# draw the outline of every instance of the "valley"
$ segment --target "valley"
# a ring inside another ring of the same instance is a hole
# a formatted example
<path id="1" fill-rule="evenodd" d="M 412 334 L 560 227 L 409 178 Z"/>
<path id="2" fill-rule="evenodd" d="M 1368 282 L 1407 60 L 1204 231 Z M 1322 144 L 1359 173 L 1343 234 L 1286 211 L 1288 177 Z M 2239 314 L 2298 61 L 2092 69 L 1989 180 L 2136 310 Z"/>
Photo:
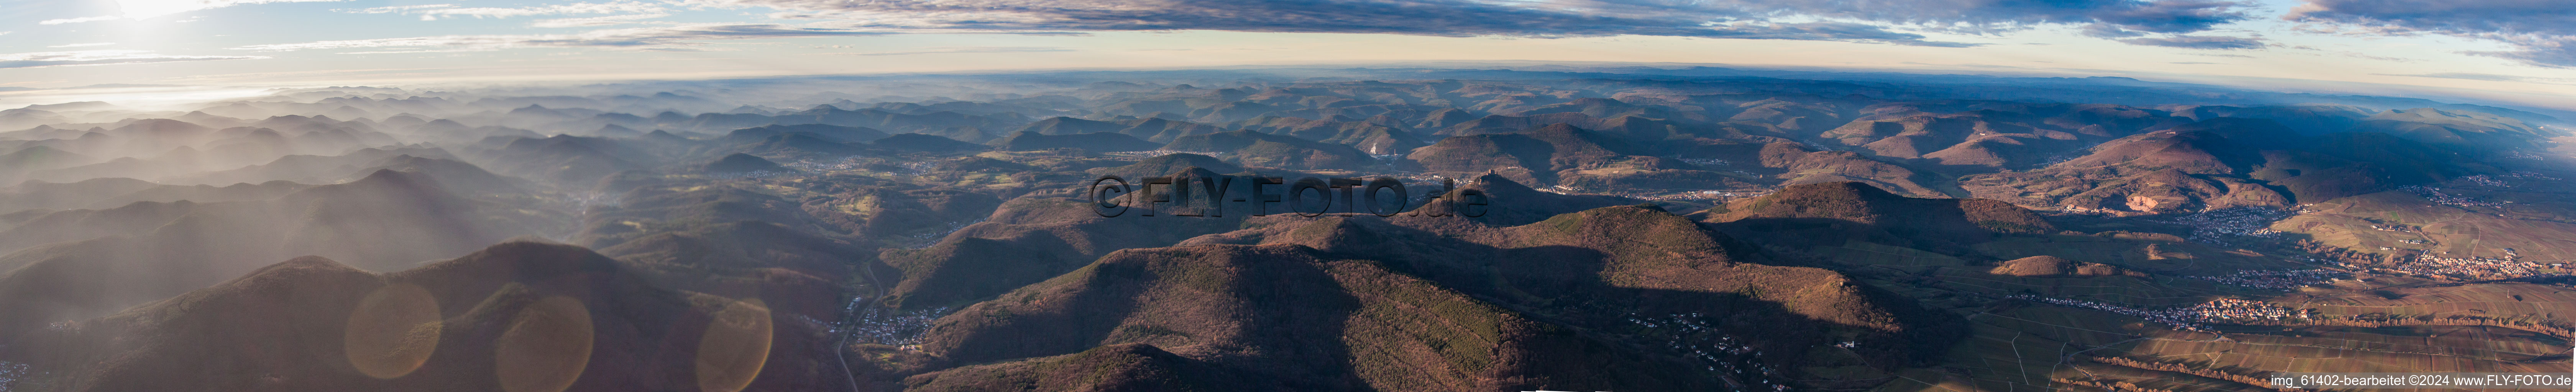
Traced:
<path id="1" fill-rule="evenodd" d="M 165 109 L 80 101 L 0 110 L 0 391 L 260 390 L 743 391 L 1295 391 L 1694 390 L 2214 392 L 2267 390 L 2270 372 L 2560 372 L 2576 330 L 2576 190 L 2576 157 L 2563 145 L 2568 112 L 2384 97 L 2272 93 L 2114 78 L 1779 78 L 1711 68 L 1534 71 L 1419 69 L 1074 72 L 869 78 L 791 77 L 512 89 L 305 88 Z M 1228 204 L 1223 214 L 1097 214 L 1092 185 L 1102 177 L 1386 178 L 1403 184 L 1412 212 L 1458 211 L 1477 199 L 1481 213 L 1369 214 L 1346 201 L 1316 217 Z M 2066 102 L 2068 89 L 2103 92 L 2098 101 Z"/>

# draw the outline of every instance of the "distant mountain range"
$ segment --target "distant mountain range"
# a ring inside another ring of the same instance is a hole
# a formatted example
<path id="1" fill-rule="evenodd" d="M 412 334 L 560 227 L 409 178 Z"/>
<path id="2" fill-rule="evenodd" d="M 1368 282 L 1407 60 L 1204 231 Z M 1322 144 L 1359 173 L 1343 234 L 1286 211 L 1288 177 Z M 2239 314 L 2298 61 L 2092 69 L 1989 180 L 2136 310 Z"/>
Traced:
<path id="1" fill-rule="evenodd" d="M 281 390 L 722 391 L 1250 391 L 1745 390 L 2252 392 L 2266 373 L 2293 371 L 2557 371 L 2576 302 L 2576 191 L 2562 112 L 2404 98 L 2275 93 L 2115 78 L 2039 78 L 1682 68 L 1524 67 L 1516 69 L 1297 69 L 783 78 L 606 84 L 554 90 L 297 89 L 161 112 L 82 102 L 0 110 L 0 391 Z M 1397 179 L 1416 212 L 1480 208 L 1480 214 L 1289 214 L 1276 202 L 1185 197 L 1177 205 L 1226 205 L 1224 213 L 1100 216 L 1093 180 L 1222 176 Z"/>

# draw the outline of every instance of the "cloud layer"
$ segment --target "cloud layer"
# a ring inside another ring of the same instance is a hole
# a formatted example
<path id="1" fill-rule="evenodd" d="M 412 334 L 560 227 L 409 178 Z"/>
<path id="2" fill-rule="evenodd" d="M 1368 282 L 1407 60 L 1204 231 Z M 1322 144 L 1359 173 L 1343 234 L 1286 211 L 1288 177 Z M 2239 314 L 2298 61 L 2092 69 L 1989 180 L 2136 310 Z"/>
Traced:
<path id="1" fill-rule="evenodd" d="M 2248 18 L 2238 2 L 2199 0 L 2089 0 L 2061 1 L 1915 0 L 1850 2 L 1782 0 L 1552 0 L 1530 1 L 1431 0 L 1319 0 L 1297 1 L 1237 0 L 1168 1 L 1160 0 L 690 0 L 694 5 L 772 8 L 780 17 L 841 19 L 878 27 L 907 28 L 1063 30 L 1201 30 L 1405 34 L 1447 36 L 1514 36 L 1547 37 L 1642 35 L 1764 39 L 1830 40 L 1940 46 L 1965 46 L 1957 43 L 1926 41 L 1922 35 L 1893 30 L 1899 28 L 1975 33 L 1994 33 L 2050 24 L 2084 25 L 2105 35 L 2119 37 L 2196 32 Z"/>
<path id="2" fill-rule="evenodd" d="M 2136 38 L 2120 39 L 2119 42 L 2141 45 L 2199 49 L 2258 49 L 2266 46 L 2263 40 L 2258 38 L 2233 37 L 2227 36 L 2186 36 Z"/>
<path id="3" fill-rule="evenodd" d="M 63 66 L 122 64 L 243 59 L 256 59 L 269 58 L 265 56 L 197 56 L 163 55 L 141 50 L 88 50 L 80 51 L 40 52 L 5 54 L 0 54 L 0 69 Z"/>
<path id="4" fill-rule="evenodd" d="M 2283 19 L 2314 24 L 2304 29 L 2315 32 L 2367 35 L 2398 35 L 2433 34 L 2493 40 L 2515 46 L 2518 50 L 2470 53 L 2519 60 L 2530 64 L 2554 67 L 2576 67 L 2576 1 L 2560 0 L 2452 0 L 2430 1 L 2356 0 L 2309 0 L 2288 14 Z"/>
<path id="5" fill-rule="evenodd" d="M 324 49 L 370 48 L 399 48 L 399 50 L 359 52 L 353 54 L 480 51 L 530 47 L 608 47 L 659 50 L 688 50 L 705 44 L 698 41 L 793 37 L 883 35 L 889 32 L 770 24 L 680 24 L 676 25 L 635 28 L 597 30 L 572 34 L 494 35 L 463 35 L 330 41 L 242 46 L 230 49 L 257 51 L 290 51 Z"/>
<path id="6" fill-rule="evenodd" d="M 630 1 L 614 1 L 605 3 L 577 3 L 555 4 L 526 7 L 461 7 L 451 4 L 410 5 L 338 10 L 342 12 L 371 14 L 394 13 L 410 15 L 421 15 L 423 20 L 435 20 L 442 17 L 504 18 L 522 16 L 592 14 L 666 14 L 669 10 L 658 4 Z"/>
<path id="7" fill-rule="evenodd" d="M 494 18 L 564 15 L 531 23 L 532 28 L 572 28 L 640 24 L 661 26 L 547 35 L 460 35 L 256 45 L 236 49 L 276 51 L 321 48 L 406 48 L 398 51 L 486 50 L 511 47 L 586 46 L 687 50 L 701 40 L 778 36 L 858 35 L 911 30 L 995 32 L 1215 30 L 1225 31 L 1536 37 L 1541 38 L 1634 35 L 1720 38 L 1836 41 L 1959 48 L 1978 44 L 1929 39 L 1923 32 L 1994 34 L 2045 26 L 2080 26 L 2086 34 L 2134 44 L 2194 48 L 2260 48 L 2259 39 L 2189 35 L 2248 18 L 2245 2 L 2219 0 L 1883 0 L 1857 1 L 1757 0 L 595 0 L 586 2 L 498 7 L 471 7 L 454 4 L 420 4 L 337 10 L 349 13 L 418 15 L 423 21 L 459 17 Z M 829 21 L 802 28 L 747 24 L 724 25 L 750 29 L 727 33 L 715 24 L 683 25 L 645 21 L 695 8 L 767 8 L 775 18 Z M 127 7 L 125 18 L 243 4 L 336 0 L 114 0 L 122 3 L 183 5 Z M 73 23 L 97 18 L 74 18 L 47 23 Z"/>
<path id="8" fill-rule="evenodd" d="M 131 19 L 138 20 L 185 12 L 242 5 L 276 3 L 307 2 L 335 2 L 348 0 L 114 0 L 112 3 L 119 9 L 119 15 L 96 16 L 42 20 L 39 24 L 48 25 L 89 22 L 122 19 Z"/>
<path id="9" fill-rule="evenodd" d="M 931 54 L 969 53 L 1017 53 L 1040 52 L 1063 52 L 1074 51 L 1074 49 L 1061 47 L 996 46 L 961 46 L 957 47 L 928 47 L 911 51 L 889 52 L 839 53 L 833 54 L 841 54 L 865 56 L 889 56 Z"/>

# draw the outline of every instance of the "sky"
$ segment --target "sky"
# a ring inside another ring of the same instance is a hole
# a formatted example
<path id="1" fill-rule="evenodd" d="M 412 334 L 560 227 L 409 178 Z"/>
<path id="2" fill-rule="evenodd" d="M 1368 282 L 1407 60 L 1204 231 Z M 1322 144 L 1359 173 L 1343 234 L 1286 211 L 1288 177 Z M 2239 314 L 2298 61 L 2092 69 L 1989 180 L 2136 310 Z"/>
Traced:
<path id="1" fill-rule="evenodd" d="M 2558 108 L 2576 108 L 2576 0 L 2153 0 L 1215 0 L 1191 1 L 1123 0 L 8 0 L 0 3 L 0 94 L 129 89 L 142 85 L 278 87 L 503 84 L 835 74 L 968 72 L 1067 69 L 1159 69 L 1257 65 L 1346 65 L 1497 61 L 1850 68 L 1917 72 L 2097 76 L 2360 93 L 2392 91 L 2489 99 Z"/>

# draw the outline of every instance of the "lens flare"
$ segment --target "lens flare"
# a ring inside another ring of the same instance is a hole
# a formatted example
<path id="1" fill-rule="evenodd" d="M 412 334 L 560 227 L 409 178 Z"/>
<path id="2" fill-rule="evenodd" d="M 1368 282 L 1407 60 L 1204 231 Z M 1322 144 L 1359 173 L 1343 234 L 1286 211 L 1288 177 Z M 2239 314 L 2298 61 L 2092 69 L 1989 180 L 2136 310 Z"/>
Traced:
<path id="1" fill-rule="evenodd" d="M 353 368 L 368 376 L 381 379 L 399 378 L 416 370 L 427 361 L 436 348 L 443 325 L 435 298 L 423 287 L 407 283 L 397 283 L 380 287 L 361 299 L 347 321 L 344 331 L 344 351 Z"/>
<path id="2" fill-rule="evenodd" d="M 733 302 L 712 314 L 697 351 L 695 366 L 698 386 L 702 392 L 737 392 L 743 390 L 758 376 L 765 365 L 772 342 L 773 329 L 770 309 L 758 298 Z"/>
<path id="3" fill-rule="evenodd" d="M 504 392 L 560 392 L 570 387 L 585 370 L 593 349 L 594 331 L 591 317 L 586 308 L 579 300 L 562 296 L 552 296 L 540 300 L 522 309 L 496 342 L 496 371 Z"/>

